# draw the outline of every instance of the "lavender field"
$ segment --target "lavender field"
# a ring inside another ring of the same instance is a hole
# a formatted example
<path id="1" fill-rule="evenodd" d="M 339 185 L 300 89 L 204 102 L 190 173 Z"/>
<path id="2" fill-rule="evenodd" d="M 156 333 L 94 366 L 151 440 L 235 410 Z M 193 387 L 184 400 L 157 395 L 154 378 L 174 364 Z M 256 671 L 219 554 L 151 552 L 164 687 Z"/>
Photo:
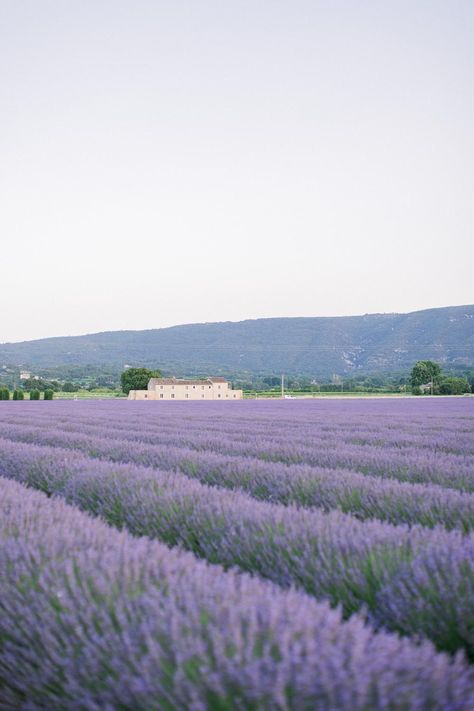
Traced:
<path id="1" fill-rule="evenodd" d="M 149 710 L 298 710 L 445 709 L 460 711 L 474 708 L 474 398 L 400 400 L 188 402 L 0 402 L 0 709 Z"/>

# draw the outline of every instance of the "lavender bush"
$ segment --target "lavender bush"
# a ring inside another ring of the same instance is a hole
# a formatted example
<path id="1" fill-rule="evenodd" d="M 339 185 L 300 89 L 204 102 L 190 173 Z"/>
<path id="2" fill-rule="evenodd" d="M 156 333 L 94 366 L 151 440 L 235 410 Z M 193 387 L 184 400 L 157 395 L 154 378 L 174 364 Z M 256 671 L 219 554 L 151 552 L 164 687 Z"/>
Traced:
<path id="1" fill-rule="evenodd" d="M 336 511 L 327 514 L 316 510 L 310 511 L 258 502 L 238 491 L 230 492 L 204 486 L 179 474 L 105 462 L 94 462 L 65 450 L 6 442 L 2 443 L 0 454 L 0 474 L 59 496 L 119 528 L 126 528 L 133 534 L 159 538 L 170 546 L 178 545 L 211 562 L 256 573 L 285 587 L 295 585 L 318 598 L 326 598 L 334 605 L 341 604 L 345 615 L 366 606 L 373 622 L 380 627 L 401 629 L 398 610 L 393 618 L 386 600 L 391 581 L 407 569 L 409 576 L 415 577 L 414 564 L 422 550 L 462 550 L 473 538 L 439 528 L 431 530 L 420 527 L 394 526 L 375 521 L 362 522 Z M 462 583 L 463 577 L 474 577 L 474 559 L 469 563 L 460 552 L 458 558 L 462 563 L 454 578 L 445 580 L 439 587 L 439 600 L 445 603 L 446 630 L 444 635 L 438 630 L 436 640 L 439 648 L 452 648 L 456 641 L 474 658 L 474 636 L 459 634 L 459 617 L 450 611 L 453 580 L 460 580 L 456 594 L 464 610 L 474 618 L 474 598 Z M 430 635 L 440 611 L 425 590 L 423 617 L 410 616 L 403 631 L 413 634 Z M 416 586 L 408 586 L 402 593 L 398 588 L 394 595 L 405 610 L 419 593 Z M 380 608 L 379 595 L 383 588 L 383 614 Z"/>
<path id="2" fill-rule="evenodd" d="M 386 633 L 374 633 L 358 615 L 343 623 L 339 612 L 294 591 L 283 591 L 270 584 L 196 561 L 192 555 L 172 551 L 158 543 L 117 532 L 60 501 L 0 479 L 0 691 L 0 709 L 93 711 L 117 709 L 129 711 L 257 709 L 307 711 L 387 709 L 409 711 L 467 711 L 474 706 L 474 674 L 459 655 L 454 658 L 436 652 L 429 642 L 418 643 Z"/>
<path id="3" fill-rule="evenodd" d="M 186 403 L 90 402 L 0 402 L 0 472 L 16 482 L 0 482 L 0 709 L 123 709 L 442 709 L 472 708 L 473 678 L 461 655 L 474 658 L 474 399 L 433 400 Z M 435 653 L 432 643 L 452 656 Z"/>
<path id="4" fill-rule="evenodd" d="M 472 401 L 467 399 L 464 413 L 461 403 L 442 402 L 448 413 L 444 418 L 419 416 L 417 407 L 423 412 L 425 403 L 406 402 L 389 402 L 390 417 L 378 414 L 371 422 L 370 409 L 383 403 L 288 403 L 232 403 L 232 413 L 221 413 L 221 418 L 215 418 L 216 404 L 186 403 L 189 415 L 182 410 L 183 403 L 168 404 L 166 418 L 155 417 L 157 410 L 145 414 L 140 403 L 103 403 L 103 418 L 97 417 L 101 405 L 94 411 L 87 418 L 82 410 L 75 418 L 69 410 L 54 422 L 54 415 L 34 418 L 31 412 L 23 411 L 4 428 L 3 436 L 21 437 L 33 442 L 42 437 L 46 443 L 55 444 L 59 435 L 57 423 L 62 431 L 87 437 L 111 438 L 129 442 L 132 452 L 141 442 L 158 448 L 149 452 L 149 459 L 159 450 L 184 447 L 188 449 L 287 464 L 297 463 L 339 470 L 355 470 L 371 477 L 396 479 L 413 483 L 430 483 L 471 492 L 474 487 L 473 423 L 469 415 L 472 409 Z M 354 408 L 356 416 L 345 422 L 347 408 L 351 413 Z M 397 410 L 406 410 L 403 419 L 396 419 Z M 450 416 L 450 409 L 462 410 L 460 415 Z M 441 403 L 431 403 L 434 414 Z M 338 404 L 345 408 L 343 416 L 337 408 Z M 243 406 L 248 407 L 244 416 L 240 416 Z M 141 413 L 147 416 L 137 419 L 134 414 Z M 129 408 L 125 413 L 121 408 L 124 404 Z M 113 411 L 105 405 L 116 406 Z M 358 412 L 361 407 L 369 411 Z"/>
<path id="5" fill-rule="evenodd" d="M 182 447 L 144 445 L 139 441 L 134 443 L 120 438 L 57 431 L 38 433 L 36 428 L 18 428 L 4 427 L 1 433 L 14 441 L 27 442 L 77 450 L 91 457 L 105 458 L 117 462 L 129 462 L 165 470 L 179 471 L 204 483 L 234 489 L 242 489 L 260 500 L 311 507 L 317 506 L 329 511 L 336 508 L 353 514 L 362 519 L 376 518 L 394 523 L 420 524 L 432 527 L 440 523 L 449 529 L 456 528 L 468 533 L 474 526 L 474 496 L 435 485 L 410 484 L 390 479 L 374 479 L 352 471 L 264 462 L 245 456 L 229 456 L 216 454 L 212 451 L 198 451 Z"/>

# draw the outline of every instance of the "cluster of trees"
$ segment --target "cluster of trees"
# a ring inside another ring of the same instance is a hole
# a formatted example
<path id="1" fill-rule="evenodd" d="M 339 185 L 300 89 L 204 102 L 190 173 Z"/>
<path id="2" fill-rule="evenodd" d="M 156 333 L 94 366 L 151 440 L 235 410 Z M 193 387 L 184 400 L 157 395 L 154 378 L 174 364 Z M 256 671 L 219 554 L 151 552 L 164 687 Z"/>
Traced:
<path id="1" fill-rule="evenodd" d="M 15 389 L 12 394 L 12 400 L 24 400 L 25 396 L 25 392 L 20 389 Z M 41 400 L 41 391 L 38 389 L 34 389 L 29 391 L 29 400 Z M 11 394 L 9 389 L 5 387 L 0 389 L 0 400 L 10 400 L 10 396 Z M 51 389 L 46 389 L 43 396 L 44 400 L 52 400 L 55 392 Z"/>
<path id="2" fill-rule="evenodd" d="M 338 378 L 331 382 L 316 382 L 306 376 L 285 376 L 285 390 L 296 392 L 403 392 L 411 389 L 414 394 L 432 393 L 445 395 L 471 393 L 471 384 L 467 378 L 443 373 L 440 365 L 432 361 L 418 361 L 412 369 L 411 373 L 385 373 L 374 375 L 362 375 L 350 378 Z M 281 385 L 281 376 L 273 375 L 264 376 L 247 374 L 245 378 L 241 375 L 233 378 L 233 386 L 247 391 L 262 392 L 279 392 Z M 126 369 L 121 375 L 120 381 L 123 393 L 128 395 L 129 391 L 146 389 L 150 379 L 154 377 L 162 377 L 161 371 L 135 367 Z M 197 375 L 194 377 L 205 377 Z"/>
<path id="3" fill-rule="evenodd" d="M 63 387 L 59 382 L 55 380 L 51 380 L 40 378 L 31 378 L 23 381 L 22 386 L 25 391 L 30 392 L 34 390 L 39 390 L 40 392 L 44 392 L 47 390 L 51 390 L 54 392 L 62 391 Z"/>
<path id="4" fill-rule="evenodd" d="M 471 392 L 471 386 L 469 382 L 466 378 L 443 374 L 441 366 L 435 362 L 426 360 L 416 362 L 411 371 L 411 385 L 413 394 L 418 395 L 427 393 L 431 394 L 450 395 L 459 395 Z"/>
<path id="5" fill-rule="evenodd" d="M 75 392 L 85 389 L 92 391 L 97 389 L 101 390 L 120 391 L 120 369 L 106 366 L 62 366 L 46 368 L 35 368 L 35 376 L 28 379 L 20 379 L 20 365 L 4 365 L 0 370 L 0 387 L 7 387 L 12 393 L 15 388 L 20 388 L 26 392 L 37 389 L 43 393 L 46 389 L 51 389 L 55 392 Z M 22 368 L 28 366 L 22 363 Z"/>
<path id="6" fill-rule="evenodd" d="M 410 386 L 410 380 L 409 373 L 403 372 L 385 373 L 367 375 L 347 376 L 334 378 L 330 381 L 323 379 L 316 380 L 307 376 L 285 374 L 285 390 L 304 393 L 331 392 L 364 392 L 368 393 L 383 392 L 405 392 Z M 264 376 L 248 374 L 244 376 L 239 374 L 233 374 L 231 379 L 235 387 L 248 391 L 259 392 L 263 391 L 270 392 L 279 392 L 281 387 L 281 376 L 269 375 Z"/>
<path id="7" fill-rule="evenodd" d="M 10 391 L 8 388 L 4 387 L 0 389 L 0 400 L 9 400 L 10 398 Z M 24 398 L 24 394 L 23 390 L 16 389 L 13 391 L 12 398 L 14 400 L 23 400 Z"/>
<path id="8" fill-rule="evenodd" d="M 131 390 L 143 390 L 147 389 L 149 380 L 154 377 L 162 377 L 160 370 L 150 370 L 146 368 L 139 368 L 135 367 L 126 369 L 121 375 L 120 381 L 123 393 L 124 392 L 127 396 Z"/>

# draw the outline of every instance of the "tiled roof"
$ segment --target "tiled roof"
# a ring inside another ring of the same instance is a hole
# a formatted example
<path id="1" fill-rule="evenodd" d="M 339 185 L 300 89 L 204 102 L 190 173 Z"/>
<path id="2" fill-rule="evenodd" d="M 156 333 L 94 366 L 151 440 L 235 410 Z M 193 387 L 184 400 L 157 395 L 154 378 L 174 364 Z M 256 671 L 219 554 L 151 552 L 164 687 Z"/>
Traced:
<path id="1" fill-rule="evenodd" d="M 221 377 L 212 377 L 205 379 L 197 379 L 193 380 L 189 379 L 179 379 L 173 377 L 173 378 L 151 378 L 148 384 L 148 389 L 150 389 L 157 385 L 206 385 L 216 383 L 228 383 L 225 379 Z"/>

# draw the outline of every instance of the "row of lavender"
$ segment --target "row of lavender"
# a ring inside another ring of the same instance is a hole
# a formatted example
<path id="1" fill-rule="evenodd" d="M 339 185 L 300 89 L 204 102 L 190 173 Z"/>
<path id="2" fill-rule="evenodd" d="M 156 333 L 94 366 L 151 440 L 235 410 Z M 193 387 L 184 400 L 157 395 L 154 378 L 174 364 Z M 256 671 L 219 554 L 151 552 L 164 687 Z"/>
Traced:
<path id="1" fill-rule="evenodd" d="M 470 659 L 474 659 L 474 536 L 440 528 L 394 526 L 378 521 L 358 521 L 355 517 L 335 511 L 328 513 L 256 501 L 244 493 L 211 488 L 177 473 L 91 459 L 71 450 L 2 440 L 0 450 L 0 474 L 59 497 L 101 518 L 115 527 L 126 528 L 135 535 L 160 539 L 171 546 L 180 546 L 211 562 L 258 574 L 284 587 L 296 586 L 319 599 L 329 600 L 332 605 L 341 605 L 345 616 L 363 608 L 374 626 L 429 638 L 441 649 L 452 652 L 463 649 Z"/>
<path id="2" fill-rule="evenodd" d="M 99 424 L 106 419 L 127 427 L 158 427 L 162 430 L 181 429 L 185 420 L 188 430 L 212 433 L 254 433 L 260 435 L 278 435 L 283 431 L 293 440 L 315 433 L 336 433 L 341 442 L 353 439 L 368 440 L 376 436 L 387 445 L 403 446 L 412 444 L 464 452 L 468 446 L 472 454 L 472 402 L 468 399 L 423 400 L 322 402 L 308 402 L 254 401 L 236 402 L 225 412 L 220 403 L 162 403 L 154 404 L 117 401 L 113 402 L 57 402 L 47 410 L 36 404 L 29 409 L 20 405 L 8 412 L 8 420 L 46 422 L 52 418 L 66 422 L 77 422 Z M 162 409 L 164 405 L 167 409 L 165 414 Z"/>
<path id="3" fill-rule="evenodd" d="M 87 421 L 87 413 L 55 408 L 53 417 L 31 419 L 31 410 L 10 421 L 10 427 L 36 429 L 46 431 L 60 427 L 65 432 L 116 438 L 129 441 L 133 447 L 137 442 L 164 447 L 184 448 L 222 454 L 226 456 L 242 456 L 288 464 L 303 464 L 313 467 L 354 470 L 378 478 L 391 478 L 410 483 L 429 483 L 466 491 L 474 491 L 474 452 L 471 401 L 465 401 L 465 408 L 450 416 L 449 409 L 443 418 L 416 412 L 416 403 L 410 402 L 411 416 L 407 409 L 403 421 L 386 411 L 370 418 L 357 411 L 341 422 L 339 431 L 337 418 L 342 412 L 336 408 L 332 413 L 317 403 L 308 403 L 301 410 L 308 416 L 301 422 L 301 412 L 295 411 L 294 422 L 290 416 L 293 411 L 280 408 L 283 403 L 232 403 L 232 413 L 223 413 L 222 420 L 204 412 L 202 408 L 191 407 L 202 403 L 188 403 L 189 415 L 180 408 L 170 408 L 165 417 L 157 417 L 156 412 L 138 412 L 135 403 L 107 403 L 116 406 L 116 410 L 89 411 L 92 421 Z M 400 408 L 400 403 L 390 403 L 390 408 Z M 238 405 L 248 405 L 248 410 L 243 412 Z M 397 428 L 404 428 L 403 437 Z M 333 406 L 347 403 L 328 403 Z M 132 408 L 127 413 L 124 406 Z"/>
<path id="4" fill-rule="evenodd" d="M 259 500 L 310 507 L 318 507 L 328 511 L 335 509 L 350 513 L 362 519 L 375 518 L 397 524 L 418 524 L 430 527 L 440 524 L 449 529 L 458 529 L 469 533 L 474 527 L 474 493 L 470 493 L 474 480 L 474 474 L 454 467 L 439 470 L 451 483 L 468 480 L 469 493 L 434 483 L 412 483 L 387 476 L 370 475 L 348 469 L 339 469 L 334 466 L 320 467 L 263 461 L 260 457 L 250 457 L 243 443 L 233 455 L 213 451 L 211 447 L 197 449 L 184 445 L 181 439 L 153 436 L 143 431 L 135 436 L 129 432 L 119 433 L 115 426 L 93 428 L 83 425 L 64 431 L 50 424 L 49 428 L 6 423 L 1 430 L 2 437 L 15 441 L 77 450 L 90 457 L 107 459 L 118 462 L 126 462 L 164 470 L 177 471 L 210 485 L 243 490 Z M 377 465 L 384 474 L 388 470 L 377 458 Z M 334 460 L 336 445 L 327 453 Z M 442 468 L 443 462 L 436 461 L 437 466 Z"/>
<path id="5" fill-rule="evenodd" d="M 356 615 L 344 623 L 339 612 L 298 592 L 282 590 L 260 580 L 204 564 L 188 554 L 171 551 L 159 543 L 118 532 L 58 500 L 25 489 L 17 483 L 0 479 L 0 708 L 93 711 L 116 709 L 139 711 L 227 709 L 362 711 L 368 709 L 432 711 L 450 709 L 465 711 L 474 707 L 474 675 L 460 657 L 452 658 L 436 652 L 429 642 L 417 643 L 389 634 L 375 633 Z"/>

